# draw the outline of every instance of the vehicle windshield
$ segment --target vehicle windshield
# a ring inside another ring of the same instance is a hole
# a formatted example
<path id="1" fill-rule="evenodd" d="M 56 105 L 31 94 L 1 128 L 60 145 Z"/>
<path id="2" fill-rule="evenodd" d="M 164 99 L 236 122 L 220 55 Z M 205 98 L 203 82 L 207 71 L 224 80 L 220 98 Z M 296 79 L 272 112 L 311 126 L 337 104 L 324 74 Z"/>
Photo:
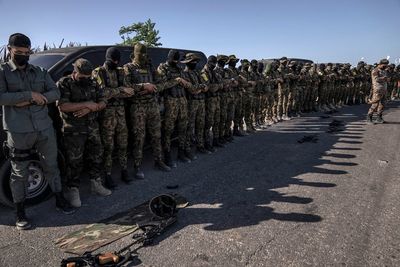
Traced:
<path id="1" fill-rule="evenodd" d="M 65 57 L 65 55 L 59 54 L 34 54 L 30 56 L 30 58 L 29 63 L 33 65 L 41 67 L 47 70 L 54 66 L 54 65 Z"/>

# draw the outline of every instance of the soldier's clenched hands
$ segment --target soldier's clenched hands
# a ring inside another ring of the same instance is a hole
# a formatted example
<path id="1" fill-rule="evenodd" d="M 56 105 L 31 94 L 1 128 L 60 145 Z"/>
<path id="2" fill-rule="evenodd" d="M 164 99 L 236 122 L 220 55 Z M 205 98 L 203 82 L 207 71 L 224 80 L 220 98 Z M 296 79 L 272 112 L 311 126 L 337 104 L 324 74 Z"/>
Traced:
<path id="1" fill-rule="evenodd" d="M 122 93 L 128 96 L 129 98 L 129 96 L 133 96 L 134 94 L 134 88 L 128 87 L 123 87 L 122 89 Z"/>
<path id="2" fill-rule="evenodd" d="M 86 108 L 82 109 L 73 113 L 75 117 L 79 117 L 78 118 L 85 116 L 90 113 L 92 112 L 89 108 Z"/>
<path id="3" fill-rule="evenodd" d="M 41 94 L 37 92 L 33 92 L 31 93 L 32 95 L 32 100 L 31 102 L 38 105 L 43 105 L 47 104 L 48 101 L 46 97 Z"/>
<path id="4" fill-rule="evenodd" d="M 156 92 L 157 87 L 155 87 L 157 86 L 151 83 L 145 83 L 141 85 L 143 86 L 143 88 L 140 92 L 141 95 L 148 94 L 150 94 Z"/>

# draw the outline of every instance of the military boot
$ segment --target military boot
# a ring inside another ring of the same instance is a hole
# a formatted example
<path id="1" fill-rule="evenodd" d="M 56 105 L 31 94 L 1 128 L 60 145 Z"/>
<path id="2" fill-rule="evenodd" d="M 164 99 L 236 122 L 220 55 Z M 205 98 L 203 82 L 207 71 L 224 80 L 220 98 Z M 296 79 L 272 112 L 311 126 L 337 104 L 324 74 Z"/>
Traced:
<path id="1" fill-rule="evenodd" d="M 222 148 L 225 147 L 222 143 L 219 142 L 219 139 L 214 139 L 213 142 L 213 146 Z"/>
<path id="2" fill-rule="evenodd" d="M 171 171 L 171 167 L 170 167 L 166 164 L 160 159 L 159 159 L 155 161 L 155 168 L 162 171 L 166 172 L 170 172 Z"/>
<path id="3" fill-rule="evenodd" d="M 216 149 L 210 144 L 206 143 L 205 145 L 205 149 L 212 153 L 216 152 Z"/>
<path id="4" fill-rule="evenodd" d="M 140 180 L 144 179 L 145 177 L 145 176 L 141 168 L 139 167 L 141 166 L 134 166 L 134 178 Z"/>
<path id="5" fill-rule="evenodd" d="M 171 168 L 176 168 L 177 166 L 176 162 L 172 160 L 171 151 L 165 151 L 164 156 L 165 160 L 165 164 Z"/>
<path id="6" fill-rule="evenodd" d="M 79 189 L 76 187 L 67 187 L 65 190 L 64 195 L 65 199 L 74 207 L 77 208 L 81 207 L 81 203 Z"/>
<path id="7" fill-rule="evenodd" d="M 121 180 L 128 184 L 130 184 L 133 180 L 133 179 L 129 174 L 127 169 L 123 169 L 122 171 L 121 169 Z"/>
<path id="8" fill-rule="evenodd" d="M 190 163 L 191 161 L 191 159 L 187 157 L 187 156 L 184 149 L 180 148 L 178 150 L 178 160 L 179 160 L 185 163 Z"/>
<path id="9" fill-rule="evenodd" d="M 376 119 L 375 122 L 375 123 L 382 124 L 385 122 L 382 117 L 382 114 L 379 114 Z"/>
<path id="10" fill-rule="evenodd" d="M 225 136 L 225 140 L 227 140 L 227 142 L 231 143 L 235 140 L 234 139 L 232 134 L 228 134 L 230 135 Z"/>
<path id="11" fill-rule="evenodd" d="M 91 192 L 100 196 L 108 196 L 112 194 L 112 192 L 108 189 L 104 187 L 102 183 L 102 179 L 100 178 L 96 178 L 98 179 L 91 179 Z"/>
<path id="12" fill-rule="evenodd" d="M 25 207 L 23 202 L 20 202 L 15 204 L 16 208 L 16 228 L 19 230 L 26 230 L 31 228 L 31 224 L 30 224 L 28 219 L 26 216 L 25 211 Z"/>
<path id="13" fill-rule="evenodd" d="M 111 175 L 112 174 L 106 174 L 105 179 L 105 187 L 111 190 L 111 189 L 115 189 L 117 186 L 117 185 L 113 179 Z"/>
<path id="14" fill-rule="evenodd" d="M 70 215 L 68 214 L 73 214 L 76 210 L 65 198 L 61 192 L 57 192 L 56 194 L 55 192 L 56 204 L 56 209 L 63 212 L 65 214 Z"/>
<path id="15" fill-rule="evenodd" d="M 197 151 L 200 153 L 205 154 L 210 154 L 212 153 L 208 150 L 204 148 L 206 147 L 202 146 L 198 146 L 200 147 L 197 147 Z"/>
<path id="16" fill-rule="evenodd" d="M 227 143 L 227 139 L 226 141 L 224 137 L 220 137 L 218 141 L 219 143 L 223 144 L 223 145 Z"/>
<path id="17" fill-rule="evenodd" d="M 368 125 L 369 123 L 370 125 L 374 124 L 373 119 L 373 115 L 372 114 L 368 114 L 367 117 L 366 121 Z"/>
<path id="18" fill-rule="evenodd" d="M 234 136 L 243 137 L 244 136 L 242 132 L 240 131 L 238 127 L 235 127 L 233 130 L 233 134 Z"/>
<path id="19" fill-rule="evenodd" d="M 197 156 L 192 153 L 191 149 L 186 149 L 185 151 L 184 149 L 184 154 L 186 157 L 187 158 L 191 161 L 193 161 L 197 159 Z"/>

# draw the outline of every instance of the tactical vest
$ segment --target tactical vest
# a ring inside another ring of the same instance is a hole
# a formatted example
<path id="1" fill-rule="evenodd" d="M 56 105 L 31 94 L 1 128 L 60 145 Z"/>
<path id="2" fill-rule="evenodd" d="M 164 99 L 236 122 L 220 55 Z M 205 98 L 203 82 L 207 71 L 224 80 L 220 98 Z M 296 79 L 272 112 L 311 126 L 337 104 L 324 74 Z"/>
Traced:
<path id="1" fill-rule="evenodd" d="M 182 73 L 181 69 L 178 67 L 175 68 L 167 65 L 166 63 L 162 63 L 160 67 L 165 71 L 167 79 L 172 80 L 183 76 Z M 185 91 L 183 87 L 179 85 L 176 85 L 176 86 L 169 88 L 164 91 L 164 96 L 169 97 L 176 98 L 185 97 Z"/>
<path id="2" fill-rule="evenodd" d="M 148 66 L 145 68 L 140 68 L 132 63 L 129 63 L 129 68 L 131 79 L 135 84 L 146 83 L 154 83 L 154 80 L 153 73 L 150 66 Z M 155 93 L 151 93 L 153 94 L 143 94 L 145 95 L 136 94 L 132 97 L 128 99 L 131 101 L 136 102 L 146 102 L 154 100 L 156 100 Z"/>
<path id="3" fill-rule="evenodd" d="M 78 103 L 91 101 L 96 102 L 98 101 L 99 90 L 96 86 L 95 82 L 86 87 L 80 86 L 77 81 L 73 80 L 71 76 L 68 76 L 59 81 L 61 82 L 63 88 L 68 88 L 70 93 L 69 102 L 72 103 Z M 74 116 L 72 112 L 65 113 L 60 111 L 63 122 L 63 132 L 87 132 L 87 127 L 90 123 L 94 122 L 97 118 L 97 112 L 92 112 L 83 117 L 79 118 Z"/>
<path id="4" fill-rule="evenodd" d="M 102 66 L 95 69 L 96 70 L 100 73 L 105 80 L 105 87 L 112 88 L 116 88 L 122 86 L 123 86 L 124 82 L 123 77 L 124 79 L 124 74 L 122 73 L 122 69 L 119 68 L 113 71 L 111 71 L 107 70 L 104 66 Z M 112 98 L 108 100 L 107 106 L 118 106 L 116 107 L 124 106 L 124 99 L 118 98 Z"/>
<path id="5" fill-rule="evenodd" d="M 199 73 L 195 70 L 185 70 L 184 73 L 184 78 L 189 80 L 192 84 L 194 86 L 198 87 L 201 83 L 199 77 Z M 202 92 L 198 94 L 192 94 L 188 91 L 187 95 L 189 100 L 201 100 L 205 99 L 205 94 L 206 93 Z"/>
<path id="6" fill-rule="evenodd" d="M 214 72 L 208 68 L 204 67 L 202 71 L 201 75 L 206 78 L 206 79 L 202 78 L 205 80 L 207 79 L 209 81 L 209 84 L 216 84 L 217 82 Z M 218 91 L 214 92 L 208 91 L 205 94 L 205 96 L 208 98 L 212 97 L 216 97 L 220 94 L 219 93 Z"/>

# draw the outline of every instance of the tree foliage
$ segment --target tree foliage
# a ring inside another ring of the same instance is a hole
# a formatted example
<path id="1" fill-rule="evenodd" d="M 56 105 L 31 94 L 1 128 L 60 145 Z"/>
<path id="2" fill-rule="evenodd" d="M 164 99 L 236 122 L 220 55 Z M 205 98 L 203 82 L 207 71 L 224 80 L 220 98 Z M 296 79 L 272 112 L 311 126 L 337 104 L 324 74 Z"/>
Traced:
<path id="1" fill-rule="evenodd" d="M 121 45 L 133 45 L 139 42 L 144 44 L 149 47 L 157 47 L 163 45 L 159 41 L 161 37 L 159 37 L 159 31 L 155 29 L 156 23 L 152 22 L 150 18 L 146 22 L 142 22 L 134 23 L 129 26 L 122 26 L 119 31 L 119 34 L 123 41 Z M 130 35 L 135 34 L 133 37 Z"/>

